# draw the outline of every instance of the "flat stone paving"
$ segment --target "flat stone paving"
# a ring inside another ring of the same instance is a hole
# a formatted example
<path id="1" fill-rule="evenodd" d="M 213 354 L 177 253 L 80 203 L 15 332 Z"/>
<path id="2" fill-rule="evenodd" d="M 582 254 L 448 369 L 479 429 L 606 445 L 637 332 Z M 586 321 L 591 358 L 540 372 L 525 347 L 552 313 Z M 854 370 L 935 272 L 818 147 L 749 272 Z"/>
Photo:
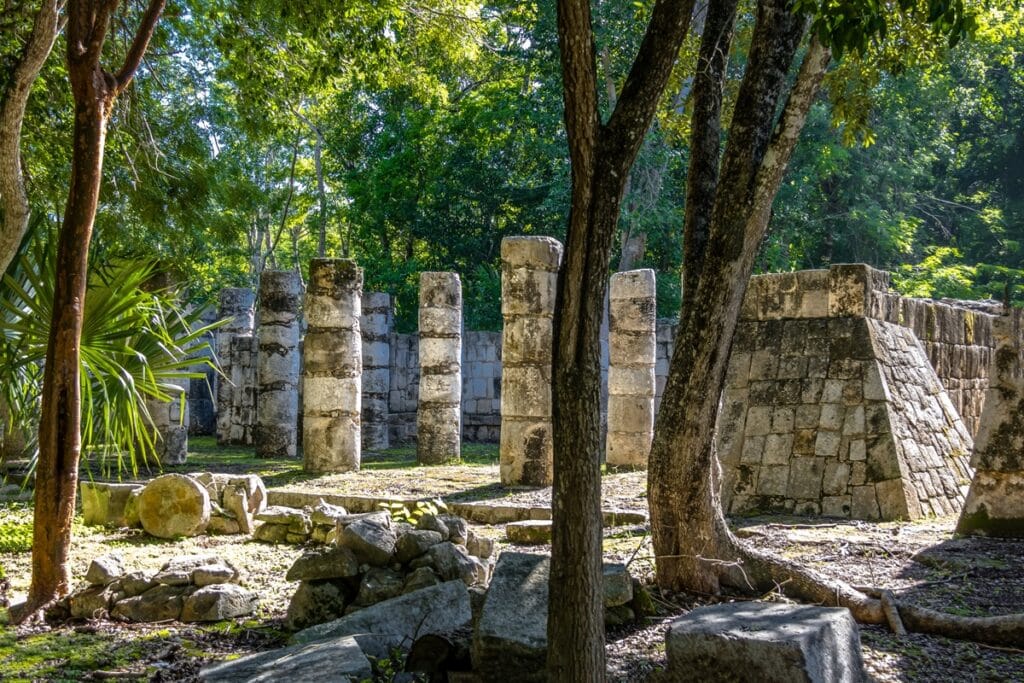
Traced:
<path id="1" fill-rule="evenodd" d="M 373 469 L 295 480 L 285 485 L 272 487 L 291 490 L 320 491 L 343 495 L 416 499 L 440 497 L 450 502 L 484 502 L 525 507 L 550 507 L 552 488 L 503 487 L 499 482 L 499 469 L 497 465 L 443 465 L 426 467 L 407 467 L 391 469 Z M 620 473 L 610 473 L 602 477 L 602 508 L 647 513 L 646 472 L 632 471 Z"/>

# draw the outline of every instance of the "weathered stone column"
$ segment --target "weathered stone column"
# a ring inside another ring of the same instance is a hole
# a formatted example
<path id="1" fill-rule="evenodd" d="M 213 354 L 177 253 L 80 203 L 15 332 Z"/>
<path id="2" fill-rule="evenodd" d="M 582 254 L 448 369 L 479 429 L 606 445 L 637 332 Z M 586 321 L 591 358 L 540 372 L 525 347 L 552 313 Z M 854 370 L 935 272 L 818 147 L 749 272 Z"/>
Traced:
<path id="1" fill-rule="evenodd" d="M 188 405 L 187 398 L 190 383 L 189 379 L 180 379 L 177 383 L 178 389 L 168 392 L 173 399 L 167 402 L 150 400 L 145 403 L 153 424 L 154 451 L 158 462 L 163 465 L 177 465 L 186 463 L 188 444 Z"/>
<path id="2" fill-rule="evenodd" d="M 653 270 L 644 269 L 612 274 L 610 284 L 610 312 L 608 398 L 608 427 L 606 461 L 609 466 L 645 469 L 653 435 L 654 413 L 656 345 L 656 301 L 655 274 Z"/>
<path id="3" fill-rule="evenodd" d="M 992 329 L 995 345 L 989 369 L 989 383 L 971 462 L 976 471 L 957 527 L 957 533 L 1004 537 L 1024 538 L 1024 417 L 1024 309 L 1015 309 L 993 320 Z"/>
<path id="4" fill-rule="evenodd" d="M 230 352 L 232 360 L 230 379 L 233 385 L 231 394 L 230 413 L 231 418 L 226 443 L 253 446 L 256 421 L 256 410 L 258 389 L 256 368 L 258 363 L 259 347 L 256 337 L 250 333 L 234 336 L 230 341 Z"/>
<path id="5" fill-rule="evenodd" d="M 300 362 L 298 347 L 300 333 L 299 312 L 302 295 L 302 284 L 299 274 L 293 271 L 262 271 L 260 284 L 257 423 L 254 437 L 257 457 L 296 457 L 297 451 L 298 389 Z"/>
<path id="6" fill-rule="evenodd" d="M 216 430 L 218 442 L 223 445 L 235 443 L 230 436 L 233 423 L 237 420 L 234 407 L 238 400 L 236 394 L 241 388 L 233 381 L 235 361 L 232 355 L 231 344 L 233 339 L 240 335 L 251 335 L 254 331 L 254 311 L 255 295 L 251 290 L 243 288 L 223 288 L 219 295 L 218 317 L 229 321 L 215 331 L 214 348 L 221 368 L 225 376 L 216 378 L 215 387 L 216 419 Z"/>
<path id="7" fill-rule="evenodd" d="M 461 452 L 462 344 L 462 295 L 460 278 L 457 273 L 437 272 L 423 272 L 420 276 L 419 331 L 419 355 L 420 367 L 419 400 L 417 412 L 417 459 L 422 464 L 440 464 L 459 460 Z"/>
<path id="8" fill-rule="evenodd" d="M 360 323 L 363 271 L 353 260 L 317 258 L 311 262 L 305 307 L 307 330 L 304 343 L 303 376 L 303 436 L 304 470 L 314 472 L 340 472 L 358 470 L 360 466 L 361 440 L 360 433 L 362 350 Z"/>
<path id="9" fill-rule="evenodd" d="M 382 450 L 389 448 L 388 406 L 390 386 L 390 340 L 392 324 L 391 299 L 389 294 L 378 292 L 365 292 L 362 298 L 361 332 L 362 338 L 362 414 L 361 418 L 362 446 L 367 450 Z"/>
<path id="10" fill-rule="evenodd" d="M 502 309 L 503 317 L 500 464 L 501 482 L 506 485 L 548 486 L 552 483 L 553 436 L 552 431 L 552 359 L 553 319 L 558 270 L 562 254 L 562 244 L 550 237 L 508 237 L 502 240 Z"/>

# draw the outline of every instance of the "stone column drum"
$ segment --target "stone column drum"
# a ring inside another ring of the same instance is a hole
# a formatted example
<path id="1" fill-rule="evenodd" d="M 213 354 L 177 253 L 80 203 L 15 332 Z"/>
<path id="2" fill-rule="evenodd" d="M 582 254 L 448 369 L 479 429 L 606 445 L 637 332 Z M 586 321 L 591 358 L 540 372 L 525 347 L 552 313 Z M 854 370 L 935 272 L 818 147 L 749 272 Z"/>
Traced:
<path id="1" fill-rule="evenodd" d="M 362 340 L 360 330 L 360 319 L 363 279 L 363 271 L 352 259 L 312 259 L 305 308 L 307 331 L 304 343 L 303 380 L 303 436 L 304 470 L 312 472 L 341 472 L 359 470 L 361 457 L 360 413 L 361 409 Z"/>
<path id="2" fill-rule="evenodd" d="M 656 307 L 655 274 L 653 270 L 644 269 L 612 274 L 610 285 L 610 312 L 608 402 L 608 426 L 606 460 L 609 466 L 641 469 L 646 467 L 653 435 L 654 413 L 656 347 Z"/>
<path id="3" fill-rule="evenodd" d="M 417 459 L 422 464 L 440 464 L 459 460 L 461 451 L 462 345 L 462 295 L 460 278 L 457 273 L 437 272 L 425 272 L 420 275 L 419 338 L 420 377 L 417 416 Z"/>
<path id="4" fill-rule="evenodd" d="M 390 384 L 390 339 L 392 324 L 391 299 L 389 294 L 378 292 L 365 292 L 362 298 L 361 330 L 362 340 L 362 413 L 361 430 L 362 446 L 367 450 L 383 450 L 389 447 L 388 407 Z"/>
<path id="5" fill-rule="evenodd" d="M 215 383 L 216 429 L 218 443 L 224 445 L 235 443 L 231 438 L 231 425 L 236 421 L 234 406 L 237 401 L 235 394 L 241 388 L 231 380 L 235 363 L 231 350 L 231 342 L 236 336 L 254 334 L 254 311 L 255 295 L 251 290 L 244 288 L 223 288 L 219 295 L 218 317 L 229 321 L 215 331 L 214 346 L 219 364 L 224 376 L 218 376 Z"/>
<path id="6" fill-rule="evenodd" d="M 504 238 L 501 246 L 502 268 L 502 308 L 503 318 L 500 455 L 500 477 L 503 485 L 547 486 L 552 483 L 553 436 L 552 431 L 552 360 L 553 322 L 558 270 L 562 255 L 562 245 L 552 237 L 517 237 Z"/>
<path id="7" fill-rule="evenodd" d="M 293 271 L 263 271 L 260 284 L 257 421 L 254 439 L 257 457 L 296 457 L 297 451 L 298 390 L 300 362 L 298 347 L 300 332 L 299 313 L 302 296 L 302 284 L 299 274 Z"/>

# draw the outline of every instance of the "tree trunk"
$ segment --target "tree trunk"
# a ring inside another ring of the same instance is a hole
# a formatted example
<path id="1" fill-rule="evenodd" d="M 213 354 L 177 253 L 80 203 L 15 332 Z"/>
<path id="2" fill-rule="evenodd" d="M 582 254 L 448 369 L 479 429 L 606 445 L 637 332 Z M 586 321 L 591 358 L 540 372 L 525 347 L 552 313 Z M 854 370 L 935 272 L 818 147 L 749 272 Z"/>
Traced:
<path id="1" fill-rule="evenodd" d="M 74 2 L 69 6 L 68 69 L 75 105 L 70 191 L 58 242 L 56 280 L 44 376 L 39 433 L 39 455 L 36 474 L 32 575 L 27 602 L 14 614 L 14 621 L 23 621 L 68 592 L 70 579 L 67 564 L 75 504 L 81 446 L 80 425 L 80 341 L 88 272 L 88 254 L 100 189 L 106 128 L 115 97 L 128 85 L 139 65 L 164 4 L 162 0 L 151 0 L 123 65 L 116 75 L 103 71 L 99 62 L 109 23 L 117 2 Z"/>
<path id="2" fill-rule="evenodd" d="M 711 594 L 719 592 L 721 577 L 728 572 L 737 544 L 726 526 L 718 495 L 719 473 L 714 446 L 714 431 L 734 331 L 758 246 L 766 228 L 769 211 L 799 133 L 829 61 L 829 52 L 813 39 L 775 133 L 775 114 L 787 73 L 804 28 L 803 18 L 792 15 L 785 0 L 765 0 L 759 6 L 747 70 L 740 90 L 720 176 L 713 188 L 714 203 L 706 203 L 699 210 L 710 211 L 708 240 L 700 263 L 687 263 L 688 279 L 698 272 L 695 295 L 687 294 L 668 379 L 657 421 L 650 460 L 648 483 L 652 531 L 659 585 Z M 712 151 L 716 158 L 700 160 L 699 169 L 717 165 L 717 144 Z"/>
<path id="3" fill-rule="evenodd" d="M 566 127 L 571 165 L 572 194 L 564 262 L 560 271 L 554 328 L 553 378 L 554 476 L 552 499 L 553 529 L 548 630 L 548 674 L 552 681 L 601 681 L 605 676 L 602 596 L 602 538 L 600 508 L 600 371 L 599 338 L 614 237 L 625 183 L 668 79 L 671 68 L 689 24 L 692 2 L 657 1 L 643 42 L 607 124 L 601 126 L 598 112 L 597 77 L 589 3 L 584 0 L 560 0 L 558 7 L 558 34 L 562 69 Z"/>
<path id="4" fill-rule="evenodd" d="M 59 4 L 56 0 L 44 0 L 35 18 L 32 30 L 20 57 L 14 66 L 9 83 L 0 97 L 0 277 L 5 272 L 16 254 L 29 225 L 29 205 L 24 183 L 20 150 L 21 132 L 28 99 L 33 85 L 51 51 L 60 29 Z"/>

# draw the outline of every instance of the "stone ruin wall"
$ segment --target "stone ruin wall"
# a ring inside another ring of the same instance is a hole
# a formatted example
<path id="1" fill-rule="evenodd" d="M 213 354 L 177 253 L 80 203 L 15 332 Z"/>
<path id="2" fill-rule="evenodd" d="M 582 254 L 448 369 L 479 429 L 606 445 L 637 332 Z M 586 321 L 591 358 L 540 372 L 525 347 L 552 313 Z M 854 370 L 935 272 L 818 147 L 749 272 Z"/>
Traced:
<path id="1" fill-rule="evenodd" d="M 888 274 L 862 265 L 753 277 L 741 311 L 719 426 L 719 454 L 723 464 L 723 501 L 730 513 L 776 510 L 868 519 L 916 518 L 928 514 L 948 514 L 958 511 L 972 473 L 967 462 L 984 397 L 991 347 L 991 315 L 938 303 L 904 298 L 889 292 Z"/>
<path id="2" fill-rule="evenodd" d="M 965 458 L 978 427 L 985 394 L 993 345 L 991 313 L 948 302 L 908 299 L 889 292 L 888 274 L 860 265 L 753 277 L 742 309 L 724 412 L 732 427 L 720 425 L 720 450 L 727 465 L 725 496 L 734 512 L 767 508 L 869 518 L 949 513 L 959 508 L 970 471 Z M 463 438 L 467 441 L 498 441 L 500 434 L 502 334 L 487 332 L 463 332 Z M 388 433 L 393 444 L 415 441 L 419 386 L 418 335 L 389 332 Z M 656 403 L 660 403 L 673 346 L 675 321 L 657 320 L 655 353 Z M 239 368 L 231 368 L 233 375 L 253 373 L 241 348 Z M 234 410 L 252 413 L 250 404 Z M 905 417 L 891 419 L 893 409 Z"/>
<path id="3" fill-rule="evenodd" d="M 462 438 L 468 442 L 498 443 L 500 430 L 501 342 L 501 332 L 477 332 L 465 331 L 463 335 L 462 400 L 463 422 Z M 419 336 L 415 334 L 392 333 L 391 338 L 391 366 L 388 421 L 390 439 L 393 444 L 410 443 L 416 441 L 416 418 L 419 390 Z"/>

